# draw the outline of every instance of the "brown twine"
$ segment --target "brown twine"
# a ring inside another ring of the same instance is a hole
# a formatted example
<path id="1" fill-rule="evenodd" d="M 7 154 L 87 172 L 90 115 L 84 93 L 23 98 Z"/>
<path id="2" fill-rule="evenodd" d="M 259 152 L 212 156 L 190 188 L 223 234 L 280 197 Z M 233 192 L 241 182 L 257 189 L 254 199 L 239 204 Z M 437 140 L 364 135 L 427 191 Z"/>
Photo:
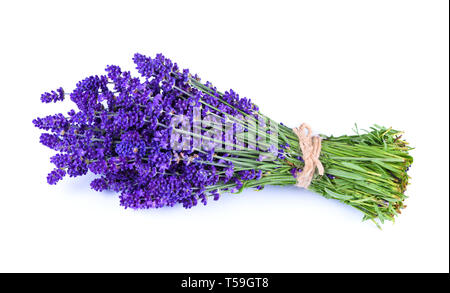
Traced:
<path id="1" fill-rule="evenodd" d="M 304 168 L 301 172 L 297 172 L 296 177 L 297 181 L 296 186 L 306 188 L 308 188 L 312 180 L 314 173 L 317 168 L 319 174 L 322 175 L 324 174 L 324 169 L 322 164 L 319 159 L 321 148 L 321 138 L 318 136 L 312 136 L 312 131 L 310 126 L 304 123 L 298 127 L 293 129 L 294 132 L 297 136 L 299 141 L 299 145 L 302 152 L 303 158 L 305 164 Z M 309 132 L 305 133 L 305 128 Z"/>

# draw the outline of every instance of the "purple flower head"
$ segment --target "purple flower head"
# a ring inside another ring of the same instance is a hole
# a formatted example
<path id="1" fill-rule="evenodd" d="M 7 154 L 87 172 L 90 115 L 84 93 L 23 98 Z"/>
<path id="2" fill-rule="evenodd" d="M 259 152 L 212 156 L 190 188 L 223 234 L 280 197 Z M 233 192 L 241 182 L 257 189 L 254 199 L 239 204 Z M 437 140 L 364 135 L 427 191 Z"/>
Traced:
<path id="1" fill-rule="evenodd" d="M 302 169 L 300 168 L 292 168 L 290 171 L 293 177 L 296 178 L 298 174 L 298 173 L 302 172 Z"/>
<path id="2" fill-rule="evenodd" d="M 40 137 L 40 143 L 50 148 L 55 150 L 59 150 L 62 145 L 62 141 L 59 137 L 58 135 L 46 133 L 42 133 Z"/>
<path id="3" fill-rule="evenodd" d="M 91 188 L 97 191 L 102 191 L 108 189 L 108 185 L 105 179 L 103 178 L 96 178 L 98 179 L 94 179 L 90 184 Z"/>
<path id="4" fill-rule="evenodd" d="M 53 185 L 57 183 L 60 180 L 66 175 L 66 172 L 64 170 L 57 168 L 56 168 L 48 174 L 47 179 L 48 184 Z"/>
<path id="5" fill-rule="evenodd" d="M 64 100 L 64 96 L 65 94 L 63 88 L 59 87 L 56 91 L 46 92 L 45 93 L 41 95 L 41 101 L 44 103 L 49 103 L 53 102 L 62 101 Z"/>
<path id="6" fill-rule="evenodd" d="M 234 179 L 233 177 L 233 181 L 237 185 L 230 190 L 231 193 L 235 193 L 239 191 L 243 187 L 243 183 L 240 179 L 235 177 Z"/>
<path id="7" fill-rule="evenodd" d="M 34 126 L 40 129 L 45 130 L 50 130 L 53 132 L 57 132 L 59 133 L 64 130 L 64 131 L 68 129 L 69 125 L 69 122 L 66 117 L 65 118 L 63 114 L 54 114 L 56 115 L 51 115 L 41 118 L 37 118 L 33 120 L 33 122 Z"/>

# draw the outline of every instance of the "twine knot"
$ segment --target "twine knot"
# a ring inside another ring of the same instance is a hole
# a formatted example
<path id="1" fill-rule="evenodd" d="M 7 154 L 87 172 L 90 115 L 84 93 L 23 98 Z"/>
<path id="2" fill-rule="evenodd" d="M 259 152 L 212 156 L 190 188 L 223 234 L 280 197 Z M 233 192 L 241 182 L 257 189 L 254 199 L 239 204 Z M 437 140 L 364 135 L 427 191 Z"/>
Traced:
<path id="1" fill-rule="evenodd" d="M 295 186 L 306 188 L 308 188 L 312 180 L 314 173 L 317 168 L 319 174 L 322 175 L 324 174 L 324 168 L 322 164 L 319 159 L 321 148 L 321 138 L 318 136 L 313 136 L 312 131 L 310 126 L 304 123 L 298 127 L 293 129 L 294 133 L 297 135 L 300 147 L 305 165 L 303 171 L 297 172 L 296 177 L 297 182 Z M 308 131 L 305 134 L 305 128 Z"/>

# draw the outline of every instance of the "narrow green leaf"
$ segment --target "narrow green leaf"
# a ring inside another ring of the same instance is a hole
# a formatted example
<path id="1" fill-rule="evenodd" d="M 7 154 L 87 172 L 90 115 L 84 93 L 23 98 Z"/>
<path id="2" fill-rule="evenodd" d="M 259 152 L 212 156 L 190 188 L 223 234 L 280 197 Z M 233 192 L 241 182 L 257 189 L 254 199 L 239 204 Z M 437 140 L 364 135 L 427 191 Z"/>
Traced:
<path id="1" fill-rule="evenodd" d="M 332 197 L 340 200 L 350 200 L 354 198 L 352 196 L 339 194 L 332 191 L 327 188 L 325 188 L 325 190 L 327 193 L 328 194 Z"/>
<path id="2" fill-rule="evenodd" d="M 327 168 L 326 173 L 339 177 L 351 179 L 358 180 L 365 180 L 366 178 L 360 175 L 353 173 L 345 171 L 334 169 L 328 169 Z"/>

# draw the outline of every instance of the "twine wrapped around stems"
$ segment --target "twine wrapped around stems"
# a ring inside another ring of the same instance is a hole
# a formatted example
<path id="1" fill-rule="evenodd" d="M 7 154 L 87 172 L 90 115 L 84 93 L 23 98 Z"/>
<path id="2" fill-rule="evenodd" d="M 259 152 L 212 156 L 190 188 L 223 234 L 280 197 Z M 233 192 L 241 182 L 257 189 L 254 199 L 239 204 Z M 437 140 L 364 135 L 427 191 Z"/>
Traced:
<path id="1" fill-rule="evenodd" d="M 300 172 L 297 172 L 296 177 L 297 181 L 296 186 L 304 188 L 308 188 L 311 183 L 314 173 L 317 168 L 319 174 L 322 175 L 324 174 L 324 168 L 322 164 L 319 159 L 320 154 L 321 150 L 321 138 L 318 136 L 313 136 L 312 133 L 311 127 L 305 123 L 302 123 L 299 127 L 292 129 L 297 136 L 299 141 L 299 145 L 302 152 L 303 159 L 305 163 L 304 169 Z M 307 130 L 307 133 L 304 132 Z"/>

